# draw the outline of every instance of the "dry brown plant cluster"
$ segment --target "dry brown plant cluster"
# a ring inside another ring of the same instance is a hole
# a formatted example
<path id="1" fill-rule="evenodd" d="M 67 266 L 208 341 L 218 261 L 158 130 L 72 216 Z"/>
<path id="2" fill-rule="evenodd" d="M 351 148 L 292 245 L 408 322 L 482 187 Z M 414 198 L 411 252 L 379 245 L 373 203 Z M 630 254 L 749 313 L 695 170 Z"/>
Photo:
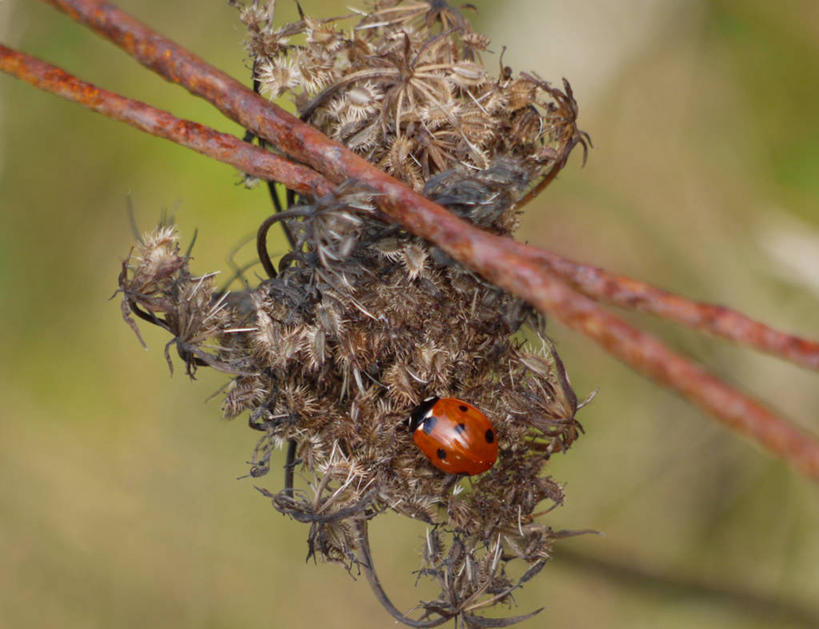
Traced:
<path id="1" fill-rule="evenodd" d="M 255 479 L 268 472 L 271 452 L 286 445 L 289 459 L 283 489 L 263 490 L 277 510 L 309 525 L 309 554 L 364 571 L 381 602 L 397 619 L 414 626 L 433 626 L 451 619 L 465 626 L 499 626 L 527 618 L 488 619 L 475 612 L 511 601 L 512 591 L 542 568 L 558 535 L 540 517 L 564 500 L 561 486 L 545 472 L 551 455 L 567 450 L 578 436 L 577 401 L 560 358 L 545 334 L 543 319 L 523 301 L 482 280 L 435 247 L 385 219 L 375 205 L 373 191 L 350 180 L 330 194 L 295 197 L 260 226 L 258 244 L 262 264 L 270 277 L 238 293 L 217 292 L 213 274 L 193 275 L 174 227 L 164 226 L 144 237 L 122 268 L 123 315 L 136 331 L 133 315 L 167 329 L 191 376 L 204 364 L 233 375 L 222 405 L 228 419 L 248 411 L 250 427 L 262 433 L 249 472 Z M 258 84 L 270 97 L 291 97 L 302 118 L 424 194 L 481 227 L 506 235 L 517 225 L 516 203 L 562 167 L 576 143 L 586 147 L 586 137 L 575 125 L 577 109 L 567 82 L 561 91 L 529 73 L 516 76 L 503 65 L 493 77 L 480 62 L 489 40 L 473 31 L 463 16 L 442 2 L 379 2 L 356 18 L 319 20 L 308 17 L 276 29 L 272 3 L 253 2 L 240 6 Z M 466 399 L 487 414 L 498 434 L 499 458 L 493 468 L 477 477 L 450 476 L 432 466 L 414 444 L 406 422 L 413 408 L 431 395 Z M 376 578 L 367 536 L 367 522 L 387 510 L 428 524 L 420 573 L 440 583 L 439 598 L 419 603 L 424 615 L 417 621 L 394 608 Z M 274 266 L 266 251 L 267 230 L 276 222 L 284 226 L 293 248 Z"/>
<path id="2" fill-rule="evenodd" d="M 500 61 L 499 76 L 492 76 L 479 57 L 489 44 L 487 36 L 474 32 L 465 17 L 441 0 L 404 3 L 392 0 L 381 0 L 345 31 L 350 18 L 316 19 L 303 15 L 301 21 L 275 28 L 272 2 L 252 2 L 243 7 L 240 14 L 250 33 L 248 46 L 262 93 L 275 99 L 287 94 L 292 99 L 301 118 L 417 190 L 423 190 L 433 176 L 458 167 L 472 172 L 489 168 L 500 156 L 515 160 L 533 182 L 565 160 L 578 141 L 585 147 L 587 138 L 576 126 L 577 109 L 569 84 L 564 81 L 564 90 L 556 89 L 533 74 L 516 75 Z"/>

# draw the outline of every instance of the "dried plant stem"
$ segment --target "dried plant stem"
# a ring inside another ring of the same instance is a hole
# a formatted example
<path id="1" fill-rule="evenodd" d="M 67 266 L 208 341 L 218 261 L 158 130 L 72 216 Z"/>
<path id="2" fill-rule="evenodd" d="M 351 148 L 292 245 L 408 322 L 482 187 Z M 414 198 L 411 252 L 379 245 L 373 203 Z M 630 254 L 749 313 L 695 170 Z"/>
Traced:
<path id="1" fill-rule="evenodd" d="M 428 620 L 416 620 L 405 615 L 394 605 L 384 590 L 377 576 L 369 543 L 368 524 L 365 519 L 356 521 L 356 531 L 358 540 L 359 564 L 365 575 L 375 595 L 384 608 L 398 621 L 410 627 L 425 628 L 437 627 L 447 622 L 452 618 L 444 617 Z"/>
<path id="2" fill-rule="evenodd" d="M 75 77 L 55 66 L 0 44 L 0 69 L 34 86 L 85 106 L 110 118 L 124 122 L 153 135 L 164 138 L 235 167 L 244 172 L 264 179 L 278 181 L 298 192 L 308 194 L 329 192 L 332 188 L 325 178 L 313 170 L 242 141 L 232 135 L 221 133 L 201 124 L 177 118 L 167 112 L 94 86 Z"/>
<path id="3" fill-rule="evenodd" d="M 700 575 L 694 576 L 677 575 L 669 571 L 646 565 L 630 554 L 626 557 L 607 556 L 597 548 L 594 552 L 572 549 L 571 545 L 561 545 L 555 552 L 554 562 L 556 566 L 565 566 L 595 575 L 618 587 L 636 587 L 678 599 L 682 597 L 698 599 L 735 607 L 757 618 L 761 615 L 781 623 L 786 620 L 794 625 L 813 628 L 819 626 L 819 609 L 794 601 L 782 600 L 738 583 L 722 583 L 712 582 Z"/>
<path id="4" fill-rule="evenodd" d="M 757 349 L 780 357 L 806 368 L 819 370 L 819 342 L 779 331 L 752 319 L 737 311 L 718 305 L 692 301 L 637 280 L 608 272 L 596 266 L 576 262 L 547 251 L 539 250 L 537 254 L 547 268 L 566 281 L 574 288 L 588 297 L 623 307 L 644 311 Z"/>
<path id="5" fill-rule="evenodd" d="M 819 441 L 765 408 L 762 404 L 735 390 L 692 362 L 672 352 L 656 339 L 627 325 L 569 287 L 547 269 L 546 253 L 483 231 L 458 218 L 386 174 L 362 158 L 252 92 L 238 82 L 111 5 L 90 0 L 45 0 L 116 43 L 146 66 L 211 102 L 224 114 L 274 144 L 280 151 L 315 168 L 335 183 L 352 179 L 377 190 L 380 209 L 412 232 L 431 241 L 459 261 L 543 311 L 552 313 L 572 327 L 585 333 L 629 365 L 687 397 L 736 430 L 750 436 L 777 455 L 791 460 L 802 472 L 819 479 Z M 689 301 L 677 298 L 655 307 L 665 315 Z M 736 333 L 736 339 L 747 343 L 746 333 Z M 709 315 L 701 313 L 701 322 L 707 321 Z"/>
<path id="6" fill-rule="evenodd" d="M 405 615 L 399 610 L 395 606 L 384 590 L 375 570 L 369 542 L 368 523 L 366 519 L 360 519 L 355 523 L 359 557 L 358 564 L 364 572 L 369 584 L 382 606 L 398 621 L 410 627 L 423 628 L 436 627 L 456 618 L 456 628 L 458 625 L 458 619 L 463 618 L 467 626 L 492 627 L 507 627 L 535 616 L 541 612 L 543 607 L 524 615 L 502 618 L 489 618 L 477 616 L 468 613 L 473 610 L 490 604 L 486 601 L 464 609 L 456 615 L 441 615 L 441 617 L 427 620 L 416 620 Z M 510 591 L 517 588 L 541 570 L 546 561 L 542 561 L 535 564 L 521 580 L 518 584 L 510 588 Z"/>
<path id="7" fill-rule="evenodd" d="M 556 177 L 559 172 L 565 164 L 560 162 L 553 166 L 543 179 L 540 181 L 519 200 L 515 205 L 515 209 L 520 209 L 526 205 L 539 195 Z"/>

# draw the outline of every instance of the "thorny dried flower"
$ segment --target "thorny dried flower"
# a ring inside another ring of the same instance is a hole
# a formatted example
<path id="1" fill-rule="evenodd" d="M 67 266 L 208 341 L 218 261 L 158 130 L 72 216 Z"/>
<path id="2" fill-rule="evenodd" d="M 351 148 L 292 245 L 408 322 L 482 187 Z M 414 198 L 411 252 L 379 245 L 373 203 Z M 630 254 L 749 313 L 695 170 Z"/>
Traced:
<path id="1" fill-rule="evenodd" d="M 560 358 L 545 334 L 544 322 L 528 305 L 482 280 L 428 243 L 383 220 L 372 192 L 351 181 L 324 197 L 307 196 L 266 220 L 259 230 L 258 253 L 270 279 L 237 294 L 217 293 L 212 275 L 192 276 L 174 228 L 162 227 L 146 237 L 124 263 L 119 281 L 125 319 L 136 329 L 132 314 L 168 330 L 191 375 L 204 364 L 233 375 L 222 404 L 226 418 L 248 412 L 250 427 L 263 433 L 252 456 L 250 477 L 265 475 L 273 450 L 287 444 L 289 462 L 282 491 L 261 490 L 277 510 L 309 525 L 308 554 L 363 570 L 387 611 L 406 624 L 432 626 L 452 619 L 463 626 L 503 626 L 525 617 L 486 620 L 475 611 L 511 601 L 512 591 L 534 576 L 549 558 L 552 540 L 562 535 L 537 518 L 563 502 L 563 488 L 543 471 L 553 453 L 566 451 L 581 432 L 575 414 L 579 406 Z M 493 78 L 479 60 L 489 41 L 473 31 L 462 15 L 440 0 L 408 3 L 380 0 L 347 31 L 343 19 L 303 19 L 277 29 L 273 23 L 273 4 L 254 1 L 240 6 L 258 83 L 272 97 L 291 96 L 303 118 L 462 217 L 495 232 L 507 234 L 517 226 L 517 201 L 564 165 L 574 145 L 586 146 L 587 136 L 576 128 L 577 108 L 567 82 L 561 91 L 528 73 L 516 77 L 504 66 Z M 414 445 L 405 423 L 413 408 L 430 395 L 459 397 L 472 403 L 491 419 L 500 443 L 497 463 L 481 476 L 461 478 L 435 470 Z M 366 523 L 387 509 L 427 523 L 422 574 L 440 583 L 439 598 L 421 602 L 421 621 L 397 611 L 378 583 L 369 549 Z M 285 224 L 294 248 L 275 265 L 267 256 L 266 231 L 278 221 Z M 525 567 L 513 578 L 515 559 Z"/>

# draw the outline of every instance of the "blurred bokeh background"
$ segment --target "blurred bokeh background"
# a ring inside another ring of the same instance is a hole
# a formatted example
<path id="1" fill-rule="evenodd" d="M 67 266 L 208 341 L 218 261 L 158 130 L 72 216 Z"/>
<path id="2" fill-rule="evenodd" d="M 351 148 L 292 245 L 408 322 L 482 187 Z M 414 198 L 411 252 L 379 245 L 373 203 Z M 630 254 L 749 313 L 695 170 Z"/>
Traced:
<path id="1" fill-rule="evenodd" d="M 226 258 L 271 210 L 264 188 L 247 191 L 231 169 L 0 75 L 0 627 L 393 627 L 362 578 L 353 581 L 340 566 L 305 564 L 307 528 L 281 516 L 253 488 L 254 481 L 275 490 L 281 476 L 239 481 L 257 436 L 243 423 L 220 420 L 219 399 L 207 400 L 226 380 L 202 369 L 196 382 L 167 371 L 160 332 L 142 329 L 150 349 L 145 352 L 120 317 L 118 299 L 111 300 L 119 268 L 133 241 L 126 208 L 132 202 L 140 229 L 149 229 L 166 209 L 189 238 L 198 229 L 193 269 L 229 271 Z M 732 305 L 775 326 L 819 338 L 819 5 L 812 0 L 602 1 L 485 0 L 473 20 L 516 70 L 533 70 L 548 80 L 570 79 L 581 107 L 580 123 L 596 144 L 584 169 L 578 156 L 527 212 L 519 238 L 701 300 Z M 819 625 L 819 491 L 815 484 L 674 396 L 626 369 L 585 339 L 552 321 L 550 328 L 580 396 L 600 387 L 596 400 L 579 414 L 587 433 L 568 454 L 555 458 L 550 472 L 567 487 L 567 504 L 549 516 L 556 528 L 593 528 L 605 533 L 560 543 L 553 562 L 518 594 L 515 614 L 545 605 L 546 611 L 523 627 L 806 627 Z M 237 135 L 243 132 L 206 104 L 144 70 L 114 47 L 40 2 L 0 1 L 0 41 L 58 64 L 86 80 Z M 818 375 L 642 316 L 627 315 L 815 432 L 819 432 Z M 240 24 L 226 2 L 122 0 L 121 6 L 237 77 L 248 77 Z M 393 516 L 373 524 L 377 566 L 399 606 L 406 608 L 427 591 L 414 588 L 424 530 Z M 347 2 L 301 0 L 306 12 L 316 15 L 341 14 Z M 295 16 L 294 3 L 280 0 L 282 20 Z M 240 263 L 254 257 L 247 246 L 236 254 Z"/>

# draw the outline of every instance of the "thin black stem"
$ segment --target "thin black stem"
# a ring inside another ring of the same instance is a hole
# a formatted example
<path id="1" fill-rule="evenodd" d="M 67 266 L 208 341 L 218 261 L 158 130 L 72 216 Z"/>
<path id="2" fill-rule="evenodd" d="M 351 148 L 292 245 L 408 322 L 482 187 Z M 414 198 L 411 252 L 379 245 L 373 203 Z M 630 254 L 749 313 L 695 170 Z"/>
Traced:
<path id="1" fill-rule="evenodd" d="M 266 183 L 271 200 L 277 213 L 281 213 L 284 209 L 281 204 L 277 191 L 276 182 L 267 179 Z M 295 249 L 295 240 L 291 231 L 286 223 L 282 223 L 282 228 L 291 249 Z M 252 72 L 253 74 L 253 90 L 256 94 L 260 94 L 260 82 L 257 77 L 257 62 L 254 60 Z M 270 144 L 263 138 L 256 135 L 249 131 L 248 133 L 255 137 L 260 147 L 266 150 L 270 150 Z"/>
<path id="2" fill-rule="evenodd" d="M 294 489 L 294 473 L 296 462 L 297 441 L 291 438 L 288 442 L 287 459 L 286 457 L 284 488 L 286 495 L 292 497 Z"/>

